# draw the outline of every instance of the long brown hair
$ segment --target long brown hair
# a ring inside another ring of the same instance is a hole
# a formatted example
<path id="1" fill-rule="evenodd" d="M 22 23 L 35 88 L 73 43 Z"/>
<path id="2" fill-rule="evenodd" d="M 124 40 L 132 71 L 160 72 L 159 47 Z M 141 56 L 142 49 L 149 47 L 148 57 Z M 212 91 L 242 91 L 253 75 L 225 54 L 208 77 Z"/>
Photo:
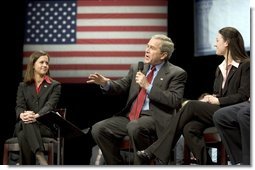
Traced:
<path id="1" fill-rule="evenodd" d="M 221 29 L 220 28 L 219 32 L 222 36 L 225 41 L 228 41 L 228 45 L 227 58 L 226 60 L 228 60 L 229 53 L 231 53 L 232 59 L 237 62 L 240 62 L 248 58 L 249 58 L 245 50 L 244 41 L 242 36 L 238 30 L 236 28 L 232 27 L 225 27 Z"/>
<path id="2" fill-rule="evenodd" d="M 47 56 L 49 60 L 50 58 L 47 52 L 43 51 L 37 51 L 35 52 L 30 55 L 26 70 L 23 81 L 24 82 L 27 84 L 30 84 L 34 82 L 34 64 L 38 59 L 39 58 L 42 56 Z M 45 74 L 49 76 L 50 74 L 49 69 L 48 72 Z"/>

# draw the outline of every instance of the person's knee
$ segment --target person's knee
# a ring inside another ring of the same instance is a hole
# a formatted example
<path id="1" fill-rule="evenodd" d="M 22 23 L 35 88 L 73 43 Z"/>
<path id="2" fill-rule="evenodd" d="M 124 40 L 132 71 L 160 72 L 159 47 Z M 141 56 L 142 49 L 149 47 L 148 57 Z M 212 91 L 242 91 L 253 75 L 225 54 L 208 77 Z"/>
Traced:
<path id="1" fill-rule="evenodd" d="M 17 136 L 19 140 L 21 140 L 25 139 L 25 136 L 23 131 L 20 131 L 16 133 Z"/>
<path id="2" fill-rule="evenodd" d="M 130 136 L 134 136 L 134 137 L 139 135 L 140 130 L 140 126 L 137 121 L 132 121 L 131 123 L 130 121 L 127 125 L 127 129 L 129 137 Z"/>
<path id="3" fill-rule="evenodd" d="M 219 124 L 222 120 L 223 116 L 222 113 L 223 112 L 219 110 L 217 111 L 213 114 L 213 121 L 215 125 Z"/>
<path id="4" fill-rule="evenodd" d="M 237 121 L 240 123 L 249 124 L 250 120 L 250 117 L 247 115 L 240 112 L 238 113 L 237 114 Z"/>
<path id="5" fill-rule="evenodd" d="M 197 112 L 195 111 L 200 107 L 201 103 L 200 101 L 195 100 L 191 100 L 187 102 L 185 102 L 187 103 L 183 105 L 183 106 L 179 111 L 181 114 L 186 113 L 192 114 Z"/>
<path id="6" fill-rule="evenodd" d="M 190 140 L 195 137 L 195 136 L 200 138 L 202 136 L 203 132 L 203 129 L 202 131 L 200 126 L 198 126 L 199 124 L 192 122 L 188 123 L 183 127 L 183 135 L 185 139 Z"/>
<path id="7" fill-rule="evenodd" d="M 104 127 L 102 122 L 99 122 L 97 123 L 92 126 L 91 133 L 94 139 L 99 137 L 97 136 L 100 136 L 100 134 L 104 133 Z"/>
<path id="8" fill-rule="evenodd" d="M 190 109 L 194 107 L 195 105 L 199 104 L 199 101 L 195 100 L 191 100 L 187 102 L 186 102 L 184 106 L 183 105 L 184 108 L 189 110 Z"/>

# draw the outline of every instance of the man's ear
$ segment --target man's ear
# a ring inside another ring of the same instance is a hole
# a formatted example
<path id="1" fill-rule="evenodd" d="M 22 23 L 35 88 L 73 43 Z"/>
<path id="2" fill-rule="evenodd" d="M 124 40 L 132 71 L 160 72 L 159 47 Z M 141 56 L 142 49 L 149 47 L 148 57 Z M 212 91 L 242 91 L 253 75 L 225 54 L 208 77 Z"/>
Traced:
<path id="1" fill-rule="evenodd" d="M 165 60 L 165 59 L 167 56 L 167 52 L 163 52 L 162 54 L 161 52 L 161 60 Z"/>

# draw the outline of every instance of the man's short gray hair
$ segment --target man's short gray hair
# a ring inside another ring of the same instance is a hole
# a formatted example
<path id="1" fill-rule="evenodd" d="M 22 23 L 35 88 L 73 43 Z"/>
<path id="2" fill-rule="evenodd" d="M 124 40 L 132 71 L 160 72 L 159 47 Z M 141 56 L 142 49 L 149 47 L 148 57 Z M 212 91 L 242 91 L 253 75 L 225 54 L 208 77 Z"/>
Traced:
<path id="1" fill-rule="evenodd" d="M 168 53 L 167 54 L 166 60 L 169 60 L 172 55 L 172 54 L 174 51 L 174 44 L 171 39 L 172 38 L 170 38 L 167 36 L 163 34 L 157 34 L 159 35 L 154 35 L 150 38 L 154 39 L 158 39 L 163 41 L 162 42 L 160 49 L 162 53 L 164 52 Z"/>

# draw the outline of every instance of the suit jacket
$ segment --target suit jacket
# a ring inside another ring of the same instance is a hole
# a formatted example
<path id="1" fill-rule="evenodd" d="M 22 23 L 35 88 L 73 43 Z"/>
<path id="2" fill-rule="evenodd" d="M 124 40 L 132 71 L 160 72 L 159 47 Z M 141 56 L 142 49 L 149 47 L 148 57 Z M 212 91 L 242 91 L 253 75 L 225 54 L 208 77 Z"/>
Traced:
<path id="1" fill-rule="evenodd" d="M 149 107 L 149 111 L 152 116 L 156 121 L 157 136 L 160 136 L 162 132 L 169 122 L 172 116 L 176 113 L 176 109 L 180 104 L 182 100 L 184 93 L 185 84 L 187 79 L 187 73 L 183 69 L 168 62 L 165 62 L 154 79 L 151 90 L 148 96 L 150 100 Z M 111 94 L 120 95 L 128 93 L 128 97 L 126 105 L 124 109 L 120 112 L 115 115 L 127 116 L 129 114 L 131 106 L 133 102 L 136 98 L 138 94 L 140 89 L 139 85 L 135 82 L 135 77 L 138 70 L 137 65 L 132 65 L 127 75 L 121 79 L 114 81 L 110 81 L 110 89 L 106 93 Z M 149 68 L 149 64 L 145 64 L 144 68 L 143 73 L 146 74 Z"/>
<path id="2" fill-rule="evenodd" d="M 218 67 L 216 70 L 216 75 L 214 83 L 214 93 L 219 99 L 220 105 L 221 107 L 230 105 L 242 102 L 248 100 L 250 96 L 250 61 L 251 60 L 247 59 L 245 61 L 241 62 L 238 68 L 232 66 L 227 77 L 224 88 L 222 89 L 223 76 L 222 76 L 221 72 Z"/>
<path id="3" fill-rule="evenodd" d="M 16 104 L 16 116 L 19 121 L 20 117 L 19 119 L 20 112 L 21 113 L 27 110 L 31 110 L 40 115 L 44 114 L 55 109 L 60 98 L 61 91 L 61 87 L 60 83 L 54 80 L 52 80 L 51 84 L 50 84 L 45 81 L 42 82 L 41 89 L 39 93 L 40 94 L 37 94 L 34 83 L 29 85 L 22 82 L 19 84 L 17 93 Z"/>

